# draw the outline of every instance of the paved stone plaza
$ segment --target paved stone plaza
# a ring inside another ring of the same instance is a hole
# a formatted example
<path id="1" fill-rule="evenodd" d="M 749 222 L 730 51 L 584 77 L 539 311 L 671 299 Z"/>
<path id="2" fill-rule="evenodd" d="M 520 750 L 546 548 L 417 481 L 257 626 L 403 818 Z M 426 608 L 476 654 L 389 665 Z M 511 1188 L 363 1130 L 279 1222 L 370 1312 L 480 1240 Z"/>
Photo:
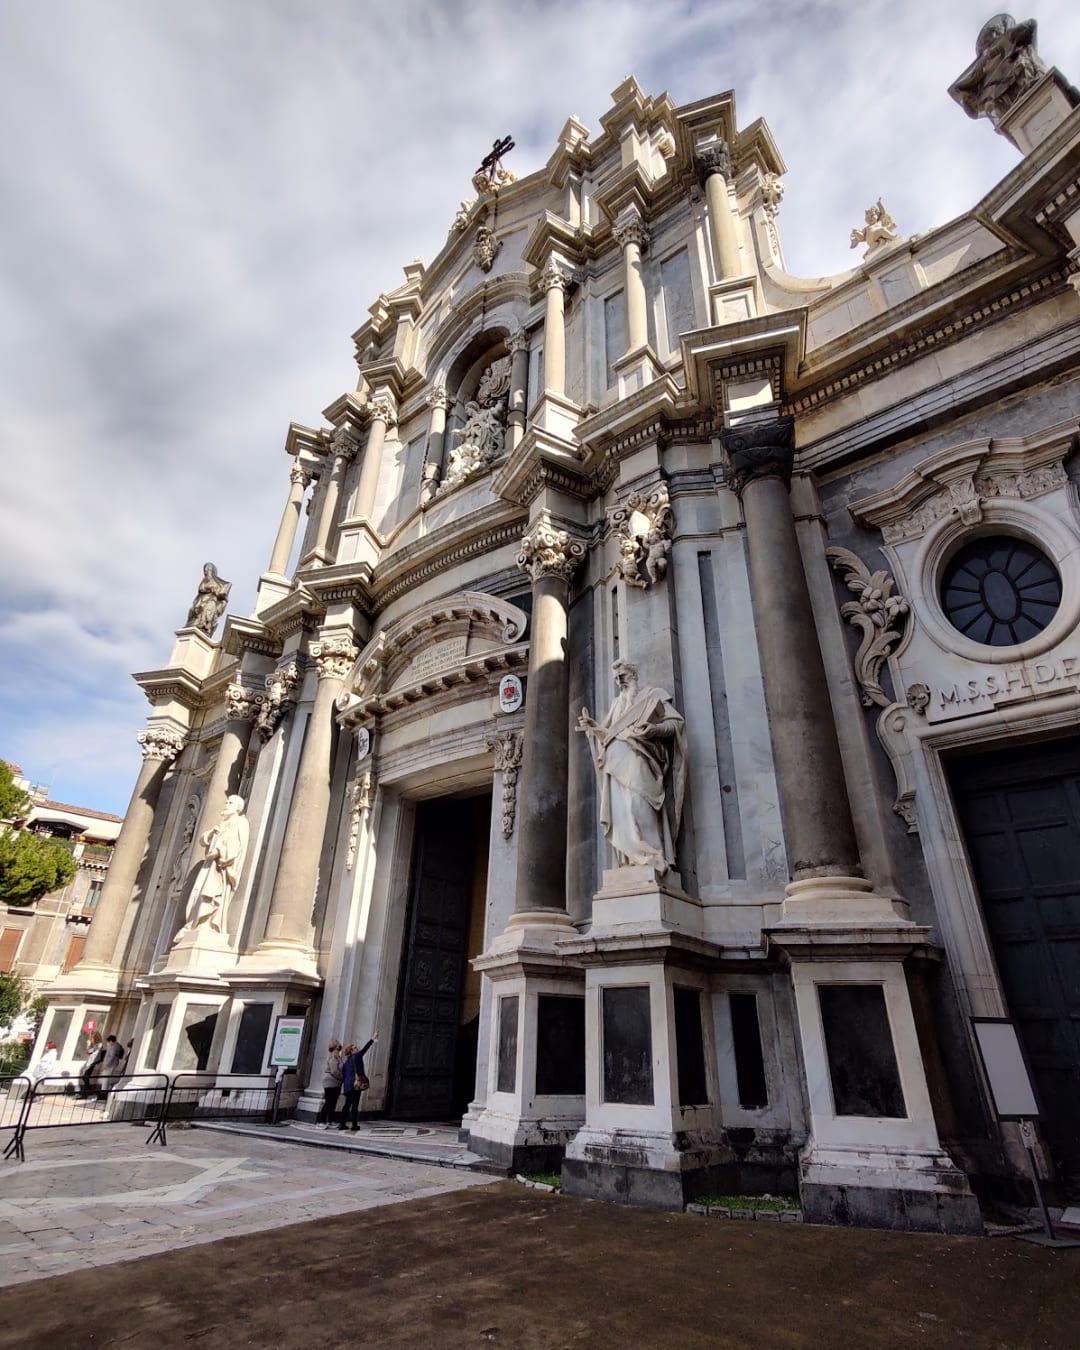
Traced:
<path id="1" fill-rule="evenodd" d="M 24 1163 L 7 1160 L 0 1171 L 0 1285 L 76 1271 L 207 1242 L 485 1184 L 493 1178 L 453 1167 L 429 1165 L 342 1148 L 320 1149 L 296 1148 L 253 1135 L 171 1127 L 167 1148 L 144 1145 L 146 1129 L 125 1125 L 29 1133 Z"/>

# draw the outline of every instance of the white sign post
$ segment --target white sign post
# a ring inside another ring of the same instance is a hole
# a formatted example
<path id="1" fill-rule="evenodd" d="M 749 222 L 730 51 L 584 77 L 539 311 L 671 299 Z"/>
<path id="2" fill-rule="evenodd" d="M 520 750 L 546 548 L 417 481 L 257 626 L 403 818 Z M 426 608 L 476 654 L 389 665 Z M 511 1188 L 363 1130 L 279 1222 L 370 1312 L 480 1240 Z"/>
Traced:
<path id="1" fill-rule="evenodd" d="M 306 1019 L 302 1017 L 279 1016 L 276 1022 L 270 1057 L 271 1066 L 278 1069 L 295 1068 L 299 1063 L 302 1046 L 303 1033 Z"/>
<path id="2" fill-rule="evenodd" d="M 1037 1203 L 1041 1213 L 1045 1234 L 1021 1235 L 1040 1244 L 1067 1247 L 1080 1246 L 1076 1240 L 1056 1237 L 1044 1197 L 1035 1153 L 1036 1141 L 1035 1120 L 1039 1119 L 1040 1112 L 1015 1024 L 1010 1019 L 972 1018 L 972 1024 L 998 1120 L 1019 1123 Z"/>

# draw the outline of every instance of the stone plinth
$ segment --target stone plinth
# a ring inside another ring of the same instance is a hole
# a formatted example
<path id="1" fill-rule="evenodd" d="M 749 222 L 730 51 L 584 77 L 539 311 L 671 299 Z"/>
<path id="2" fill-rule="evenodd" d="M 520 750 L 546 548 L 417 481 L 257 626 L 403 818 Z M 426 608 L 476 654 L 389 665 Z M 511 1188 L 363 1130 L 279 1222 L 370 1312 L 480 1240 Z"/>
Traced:
<path id="1" fill-rule="evenodd" d="M 999 120 L 997 130 L 1014 144 L 1026 156 L 1052 134 L 1067 118 L 1077 104 L 1077 91 L 1070 86 L 1057 69 L 1053 68 L 1045 73 Z"/>
<path id="2" fill-rule="evenodd" d="M 174 974 L 219 975 L 222 971 L 235 965 L 236 955 L 225 934 L 215 932 L 204 926 L 196 929 L 182 929 L 174 941 L 162 970 Z"/>
<path id="3" fill-rule="evenodd" d="M 674 870 L 660 876 L 652 866 L 625 866 L 603 871 L 601 889 L 593 896 L 592 925 L 588 935 L 595 941 L 608 932 L 614 935 L 627 931 L 642 934 L 663 930 L 673 930 L 696 936 L 704 934 L 701 904 L 682 889 L 680 876 Z"/>
<path id="4" fill-rule="evenodd" d="M 650 347 L 646 346 L 627 353 L 612 363 L 618 382 L 619 398 L 625 398 L 651 384 L 665 374 L 664 367 L 655 353 Z"/>

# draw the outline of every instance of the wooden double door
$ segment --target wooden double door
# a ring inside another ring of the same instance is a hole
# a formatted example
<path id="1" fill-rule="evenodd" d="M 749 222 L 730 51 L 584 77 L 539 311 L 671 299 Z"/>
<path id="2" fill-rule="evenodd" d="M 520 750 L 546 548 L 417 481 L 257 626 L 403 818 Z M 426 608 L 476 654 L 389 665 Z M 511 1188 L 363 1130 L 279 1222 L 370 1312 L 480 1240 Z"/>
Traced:
<path id="1" fill-rule="evenodd" d="M 486 842 L 490 819 L 490 796 L 459 799 L 442 798 L 417 804 L 405 947 L 402 963 L 391 1077 L 390 1115 L 399 1119 L 442 1121 L 460 1118 L 473 1093 L 476 1058 L 476 1019 L 464 1011 L 466 988 L 471 979 L 468 967 L 470 933 L 475 946 L 482 895 L 478 895 L 477 877 L 486 874 Z"/>
<path id="2" fill-rule="evenodd" d="M 1009 1010 L 1019 1029 L 1043 1115 L 1043 1127 L 1063 1191 L 1071 1199 L 1080 1199 L 1080 737 L 966 757 L 951 764 L 950 779 Z"/>

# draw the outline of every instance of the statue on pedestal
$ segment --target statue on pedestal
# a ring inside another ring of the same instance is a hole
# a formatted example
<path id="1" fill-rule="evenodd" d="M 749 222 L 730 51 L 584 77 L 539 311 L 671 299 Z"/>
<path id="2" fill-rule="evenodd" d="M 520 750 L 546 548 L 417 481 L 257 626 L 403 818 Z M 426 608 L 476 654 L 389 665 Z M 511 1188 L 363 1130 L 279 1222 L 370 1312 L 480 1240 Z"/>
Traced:
<path id="1" fill-rule="evenodd" d="M 660 876 L 675 866 L 675 843 L 681 819 L 686 779 L 686 723 L 667 692 L 653 687 L 639 688 L 636 666 L 617 660 L 612 667 L 618 693 L 602 723 L 597 723 L 584 707 L 576 727 L 587 734 L 601 789 L 600 823 L 622 866 L 652 866 Z"/>
<path id="2" fill-rule="evenodd" d="M 245 803 L 242 797 L 234 795 L 228 797 L 217 824 L 203 834 L 199 842 L 206 851 L 206 857 L 200 868 L 187 906 L 184 931 L 190 932 L 205 928 L 217 934 L 225 934 L 227 910 L 238 884 L 248 843 L 249 823 L 244 815 Z"/>
<path id="3" fill-rule="evenodd" d="M 987 22 L 977 36 L 976 59 L 950 87 L 949 92 L 971 118 L 987 117 L 995 127 L 1009 110 L 1046 70 L 1036 51 L 1037 24 L 1033 19 L 1018 24 L 1009 14 L 998 14 Z"/>
<path id="4" fill-rule="evenodd" d="M 195 597 L 189 610 L 185 626 L 189 628 L 195 628 L 212 638 L 218 621 L 226 606 L 231 584 L 220 577 L 214 564 L 209 562 L 204 565 L 203 572 Z"/>

